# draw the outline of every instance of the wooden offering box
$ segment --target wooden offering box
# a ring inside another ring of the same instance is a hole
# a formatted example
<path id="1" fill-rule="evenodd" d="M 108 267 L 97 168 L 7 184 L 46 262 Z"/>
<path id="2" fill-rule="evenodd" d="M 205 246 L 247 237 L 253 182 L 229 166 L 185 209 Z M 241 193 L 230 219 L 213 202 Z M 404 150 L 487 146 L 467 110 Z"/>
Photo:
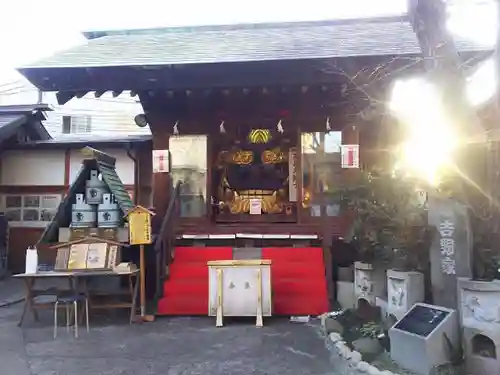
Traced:
<path id="1" fill-rule="evenodd" d="M 256 326 L 263 326 L 263 316 L 271 316 L 272 310 L 271 283 L 271 260 L 224 260 L 222 261 L 210 261 L 207 263 L 209 268 L 209 316 L 216 316 L 216 326 L 220 328 L 223 324 L 223 316 L 256 316 Z"/>

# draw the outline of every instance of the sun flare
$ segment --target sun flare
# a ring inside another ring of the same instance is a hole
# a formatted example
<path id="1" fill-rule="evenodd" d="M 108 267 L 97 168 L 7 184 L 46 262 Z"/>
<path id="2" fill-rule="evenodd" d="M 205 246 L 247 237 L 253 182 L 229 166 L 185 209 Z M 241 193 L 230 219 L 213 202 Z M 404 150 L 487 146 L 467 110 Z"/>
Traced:
<path id="1" fill-rule="evenodd" d="M 452 127 L 443 109 L 440 96 L 433 85 L 421 79 L 410 79 L 396 82 L 393 89 L 390 104 L 390 108 L 407 127 L 407 137 L 401 146 L 400 158 L 401 158 L 400 168 L 404 168 L 408 173 L 416 174 L 434 185 L 438 184 L 440 173 L 445 169 L 451 166 L 453 153 L 458 143 Z"/>

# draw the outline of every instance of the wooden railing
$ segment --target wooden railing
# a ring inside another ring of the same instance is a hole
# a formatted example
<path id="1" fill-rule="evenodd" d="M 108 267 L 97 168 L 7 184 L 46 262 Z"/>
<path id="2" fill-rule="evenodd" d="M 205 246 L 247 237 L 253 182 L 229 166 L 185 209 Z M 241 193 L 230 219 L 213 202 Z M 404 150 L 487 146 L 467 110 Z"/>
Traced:
<path id="1" fill-rule="evenodd" d="M 157 234 L 154 248 L 156 255 L 156 299 L 158 300 L 163 294 L 163 283 L 168 275 L 168 267 L 172 262 L 174 257 L 173 252 L 176 238 L 175 233 L 175 226 L 180 213 L 180 189 L 182 184 L 179 180 L 173 189 L 167 209 L 162 221 L 159 232 Z"/>

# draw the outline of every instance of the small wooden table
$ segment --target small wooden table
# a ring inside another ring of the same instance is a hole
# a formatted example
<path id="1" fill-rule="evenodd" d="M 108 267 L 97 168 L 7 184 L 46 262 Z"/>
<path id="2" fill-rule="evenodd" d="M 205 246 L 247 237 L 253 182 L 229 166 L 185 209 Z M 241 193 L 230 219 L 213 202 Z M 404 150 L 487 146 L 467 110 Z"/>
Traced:
<path id="1" fill-rule="evenodd" d="M 46 295 L 57 295 L 64 292 L 79 293 L 84 293 L 89 300 L 90 309 L 105 309 L 130 308 L 130 323 L 133 322 L 136 312 L 136 303 L 139 283 L 136 281 L 134 286 L 134 278 L 137 278 L 139 270 L 135 270 L 128 272 L 98 271 L 52 271 L 29 274 L 24 273 L 15 275 L 12 277 L 20 278 L 24 280 L 26 287 L 26 295 L 24 307 L 18 326 L 22 326 L 27 310 L 31 311 L 36 321 L 38 321 L 37 308 L 45 308 L 53 304 L 34 304 L 34 298 Z M 130 302 L 112 303 L 92 304 L 88 287 L 90 279 L 97 276 L 101 277 L 104 276 L 109 277 L 124 276 L 128 276 L 128 293 L 130 296 Z M 36 280 L 51 278 L 67 279 L 69 289 L 51 291 L 35 289 Z M 80 289 L 80 281 L 83 281 L 83 290 Z"/>

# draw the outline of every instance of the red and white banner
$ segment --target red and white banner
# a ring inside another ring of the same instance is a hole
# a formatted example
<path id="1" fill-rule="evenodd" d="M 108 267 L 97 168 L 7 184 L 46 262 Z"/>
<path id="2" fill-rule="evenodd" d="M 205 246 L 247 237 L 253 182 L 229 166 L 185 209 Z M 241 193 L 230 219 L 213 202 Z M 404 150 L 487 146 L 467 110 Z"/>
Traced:
<path id="1" fill-rule="evenodd" d="M 351 144 L 349 145 L 341 145 L 341 164 L 342 168 L 359 168 L 359 145 L 355 144 Z"/>
<path id="2" fill-rule="evenodd" d="M 169 157 L 169 150 L 153 150 L 153 173 L 162 173 L 169 172 L 169 166 L 170 162 Z"/>

